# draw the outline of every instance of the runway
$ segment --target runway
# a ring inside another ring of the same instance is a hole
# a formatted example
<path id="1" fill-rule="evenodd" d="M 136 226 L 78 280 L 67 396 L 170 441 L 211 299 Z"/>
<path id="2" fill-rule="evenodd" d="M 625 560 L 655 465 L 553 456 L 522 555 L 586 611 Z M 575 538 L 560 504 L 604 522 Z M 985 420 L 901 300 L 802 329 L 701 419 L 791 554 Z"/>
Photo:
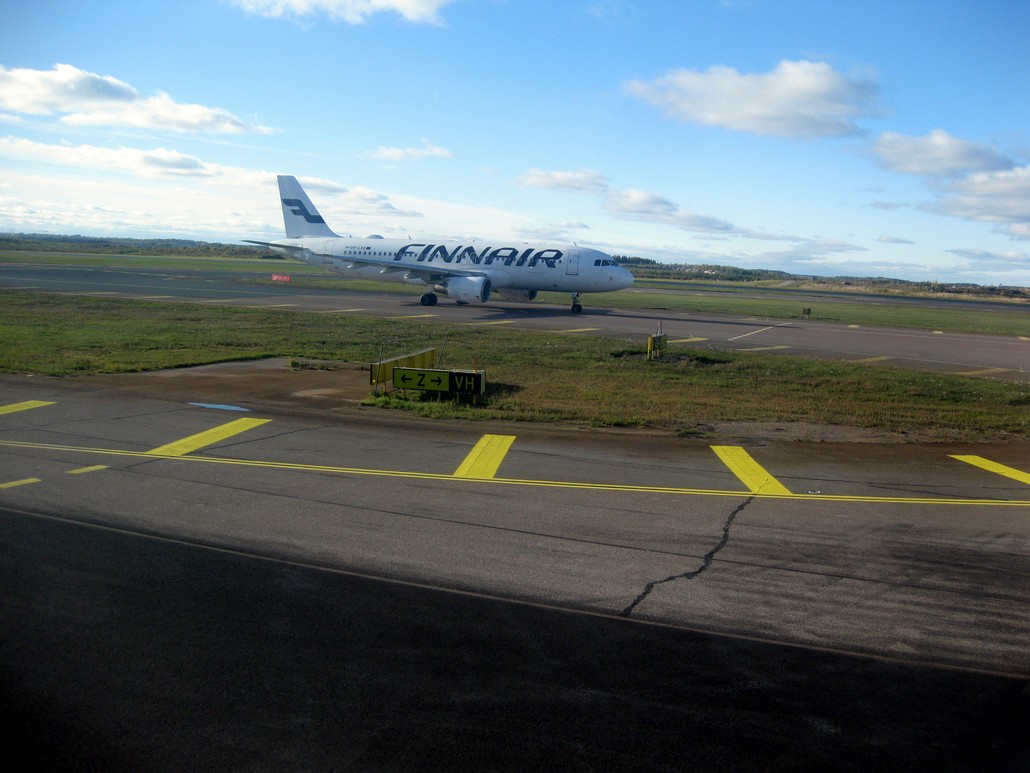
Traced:
<path id="1" fill-rule="evenodd" d="M 70 266 L 7 264 L 0 266 L 0 288 L 162 300 L 181 300 L 237 306 L 396 318 L 431 319 L 449 323 L 508 326 L 514 329 L 540 330 L 569 335 L 605 335 L 642 342 L 661 324 L 670 344 L 804 356 L 1026 382 L 1030 380 L 1030 315 L 1025 308 L 1006 304 L 985 304 L 1000 314 L 1015 314 L 1028 319 L 1026 336 L 997 336 L 924 330 L 863 327 L 804 320 L 784 320 L 650 310 L 592 309 L 587 295 L 584 314 L 572 315 L 566 306 L 511 303 L 500 300 L 477 306 L 455 304 L 445 300 L 431 308 L 422 307 L 415 296 L 338 291 L 322 292 L 269 282 L 270 272 L 250 275 L 237 272 L 187 271 L 135 268 L 86 268 Z M 801 297 L 798 305 L 813 302 Z M 955 306 L 945 301 L 941 309 Z"/>
<path id="2" fill-rule="evenodd" d="M 194 380 L 187 372 L 59 379 L 0 375 L 0 686 L 15 749 L 38 767 L 113 769 L 251 768 L 356 769 L 800 769 L 1016 770 L 1030 764 L 1025 728 L 1030 720 L 1030 451 L 1025 444 L 929 445 L 702 439 L 505 423 L 436 422 L 319 400 L 339 374 L 285 370 L 275 395 L 259 388 L 268 363 L 212 366 Z M 423 315 L 415 299 L 357 294 L 318 294 L 204 277 L 160 279 L 134 270 L 103 277 L 92 270 L 48 291 L 87 292 L 85 281 L 107 284 L 100 292 L 349 313 Z M 655 316 L 595 310 L 574 317 L 560 308 L 439 306 L 432 312 L 475 324 L 503 323 L 576 335 L 652 333 Z M 700 325 L 721 347 L 817 335 L 824 326 L 682 316 L 663 322 L 671 338 Z M 878 331 L 876 346 L 902 354 L 909 331 Z M 988 367 L 970 343 L 968 352 L 933 367 Z M 1028 342 L 996 341 L 1007 357 Z M 828 326 L 827 339 L 842 340 L 853 331 Z M 156 281 L 182 291 L 149 294 Z"/>
<path id="3" fill-rule="evenodd" d="M 984 743 L 996 759 L 1025 759 L 1026 747 L 1007 734 L 1013 716 L 1026 716 L 1029 648 L 1030 451 L 1024 446 L 929 447 L 770 443 L 744 447 L 622 433 L 558 432 L 538 427 L 426 422 L 355 409 L 326 416 L 306 411 L 214 409 L 111 388 L 111 380 L 0 377 L 0 499 L 9 593 L 5 594 L 3 652 L 19 701 L 42 701 L 74 733 L 87 733 L 111 702 L 123 713 L 165 703 L 132 679 L 187 680 L 170 704 L 188 710 L 175 724 L 187 738 L 214 732 L 228 744 L 192 760 L 216 765 L 241 758 L 229 732 L 232 712 L 190 708 L 198 692 L 204 705 L 282 684 L 319 732 L 292 739 L 288 747 L 366 767 L 407 768 L 397 748 L 438 761 L 467 748 L 449 722 L 460 718 L 483 746 L 472 757 L 478 764 L 514 769 L 581 747 L 590 768 L 615 758 L 631 769 L 673 764 L 669 750 L 738 764 L 756 752 L 720 731 L 700 742 L 706 720 L 688 709 L 702 700 L 737 734 L 745 715 L 773 759 L 829 760 L 837 736 L 861 763 L 902 760 L 873 737 L 889 717 L 907 755 L 928 738 L 950 752 L 924 760 L 981 762 Z M 627 733 L 645 745 L 620 757 L 613 739 L 585 724 L 553 725 L 533 742 L 487 727 L 507 705 L 518 728 L 540 734 L 539 718 L 570 710 Z M 659 691 L 658 703 L 687 724 L 661 751 L 648 750 L 654 736 L 624 727 L 626 715 L 642 722 L 648 688 Z M 430 729 L 380 752 L 364 720 L 332 737 L 326 714 L 360 707 L 400 736 L 405 725 Z M 1009 714 L 974 739 L 945 739 L 985 701 Z M 93 750 L 125 761 L 154 760 L 152 741 Z M 225 666 L 231 678 L 209 672 L 227 640 L 249 667 Z M 827 722 L 788 742 L 779 735 L 807 711 Z M 257 705 L 244 700 L 254 735 L 279 738 Z M 56 681 L 78 686 L 71 709 L 45 700 Z M 916 717 L 927 708 L 913 695 L 951 706 L 928 726 Z M 369 701 L 377 688 L 414 703 L 389 709 Z M 314 682 L 319 705 L 311 707 L 288 686 Z M 605 674 L 621 667 L 643 682 L 633 689 Z M 577 656 L 562 650 L 562 635 L 584 650 Z M 349 739 L 350 750 L 324 745 L 329 737 Z M 490 653 L 510 665 L 511 673 L 497 674 Z M 428 608 L 436 611 L 431 633 L 422 633 Z M 275 676 L 260 677 L 267 657 L 275 664 Z M 278 646 L 307 653 L 295 661 Z M 337 686 L 327 695 L 320 672 Z"/>

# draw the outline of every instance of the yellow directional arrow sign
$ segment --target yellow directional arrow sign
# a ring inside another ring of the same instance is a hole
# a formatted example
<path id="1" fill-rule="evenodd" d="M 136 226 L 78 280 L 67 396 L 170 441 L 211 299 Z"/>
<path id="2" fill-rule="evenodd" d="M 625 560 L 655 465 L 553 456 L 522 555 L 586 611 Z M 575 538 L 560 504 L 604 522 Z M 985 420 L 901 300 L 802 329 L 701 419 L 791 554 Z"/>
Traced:
<path id="1" fill-rule="evenodd" d="M 395 368 L 393 370 L 393 384 L 395 388 L 414 389 L 429 391 L 451 392 L 461 394 L 483 394 L 485 386 L 483 371 L 462 370 L 452 371 L 437 369 Z"/>

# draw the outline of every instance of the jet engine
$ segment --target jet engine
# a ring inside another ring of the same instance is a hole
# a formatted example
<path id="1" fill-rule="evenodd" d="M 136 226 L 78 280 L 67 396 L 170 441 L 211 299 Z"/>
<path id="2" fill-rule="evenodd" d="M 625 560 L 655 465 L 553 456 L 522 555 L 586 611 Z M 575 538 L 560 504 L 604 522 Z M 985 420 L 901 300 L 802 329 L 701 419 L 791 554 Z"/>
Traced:
<path id="1" fill-rule="evenodd" d="M 448 296 L 460 303 L 484 303 L 489 300 L 491 293 L 491 281 L 485 277 L 454 277 L 447 281 L 445 290 Z"/>
<path id="2" fill-rule="evenodd" d="M 537 290 L 516 289 L 510 288 L 506 288 L 503 290 L 498 290 L 497 293 L 507 299 L 520 302 L 530 302 L 535 300 L 538 294 Z"/>

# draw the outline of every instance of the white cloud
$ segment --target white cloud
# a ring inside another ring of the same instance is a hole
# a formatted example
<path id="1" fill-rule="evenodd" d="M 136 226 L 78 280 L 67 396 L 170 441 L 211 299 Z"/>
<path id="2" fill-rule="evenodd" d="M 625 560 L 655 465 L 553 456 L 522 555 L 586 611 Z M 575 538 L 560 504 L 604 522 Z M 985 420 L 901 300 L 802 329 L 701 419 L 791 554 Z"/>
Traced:
<path id="1" fill-rule="evenodd" d="M 624 86 L 628 93 L 682 121 L 765 135 L 806 138 L 856 135 L 862 132 L 853 119 L 876 114 L 874 104 L 877 88 L 873 82 L 846 77 L 824 63 L 804 61 L 781 61 L 771 73 L 743 74 L 731 67 L 715 66 L 704 72 L 684 69 L 673 70 L 650 82 L 634 80 Z"/>
<path id="2" fill-rule="evenodd" d="M 235 134 L 272 132 L 266 127 L 249 124 L 224 109 L 175 102 L 168 94 L 160 93 L 151 97 L 144 97 L 128 84 L 113 77 L 88 72 L 67 64 L 56 64 L 52 70 L 8 69 L 0 66 L 0 110 L 14 114 L 44 116 L 59 115 L 62 122 L 68 125 L 89 126 L 116 126 L 165 130 L 180 132 L 203 132 Z"/>
<path id="3" fill-rule="evenodd" d="M 968 260 L 975 261 L 980 265 L 987 265 L 995 267 L 1013 266 L 1030 269 L 1030 256 L 1026 252 L 1016 251 L 993 252 L 979 249 L 952 249 L 946 251 Z"/>
<path id="4" fill-rule="evenodd" d="M 443 158 L 453 158 L 453 152 L 444 148 L 432 144 L 427 140 L 422 138 L 423 147 L 415 147 L 401 148 L 380 146 L 366 154 L 370 157 L 377 160 L 400 161 L 415 160 L 432 157 Z"/>
<path id="5" fill-rule="evenodd" d="M 223 176 L 232 168 L 205 163 L 196 157 L 164 148 L 145 150 L 124 147 L 108 148 L 92 145 L 82 145 L 74 146 L 45 144 L 26 139 L 3 137 L 0 141 L 0 157 L 6 156 L 19 161 L 33 160 L 47 164 L 75 168 L 122 171 L 139 177 L 159 177 L 176 176 L 209 177 Z"/>
<path id="6" fill-rule="evenodd" d="M 515 179 L 517 184 L 524 187 L 546 189 L 560 189 L 587 192 L 593 192 L 606 191 L 609 186 L 607 179 L 601 174 L 589 170 L 569 171 L 546 171 L 535 168 Z"/>
<path id="7" fill-rule="evenodd" d="M 974 173 L 947 185 L 942 196 L 932 207 L 933 211 L 959 218 L 988 222 L 1030 225 L 1030 165 L 1001 171 Z"/>
<path id="8" fill-rule="evenodd" d="M 900 237 L 882 235 L 876 240 L 880 243 L 911 245 L 915 243 L 912 240 Z"/>
<path id="9" fill-rule="evenodd" d="M 375 14 L 387 12 L 397 13 L 409 22 L 436 24 L 440 23 L 438 13 L 440 9 L 455 0 L 229 0 L 232 4 L 246 12 L 270 18 L 301 18 L 321 13 L 332 19 L 352 24 L 362 24 Z"/>
<path id="10" fill-rule="evenodd" d="M 884 132 L 874 144 L 874 151 L 884 166 L 894 171 L 922 176 L 949 176 L 980 172 L 1010 169 L 1014 162 L 987 145 L 959 139 L 942 130 L 935 130 L 925 137 L 914 137 L 891 132 Z"/>

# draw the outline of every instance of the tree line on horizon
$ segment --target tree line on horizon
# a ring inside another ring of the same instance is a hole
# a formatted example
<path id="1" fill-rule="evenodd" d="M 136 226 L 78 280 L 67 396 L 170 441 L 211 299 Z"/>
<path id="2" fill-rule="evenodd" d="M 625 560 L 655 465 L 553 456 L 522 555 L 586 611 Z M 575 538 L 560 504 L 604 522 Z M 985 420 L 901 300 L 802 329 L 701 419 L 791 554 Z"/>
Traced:
<path id="1" fill-rule="evenodd" d="M 1026 288 L 956 283 L 922 282 L 881 277 L 821 277 L 810 275 L 799 275 L 777 270 L 743 268 L 713 264 L 669 264 L 638 256 L 612 255 L 614 260 L 640 278 L 730 282 L 750 282 L 776 280 L 845 285 L 861 283 L 882 290 L 888 290 L 892 287 L 910 292 L 969 294 L 1011 298 L 1030 298 L 1030 291 Z M 174 256 L 234 258 L 246 259 L 281 258 L 262 247 L 170 238 L 153 239 L 73 235 L 0 233 L 0 250 L 47 252 L 73 252 L 91 254 Z"/>

